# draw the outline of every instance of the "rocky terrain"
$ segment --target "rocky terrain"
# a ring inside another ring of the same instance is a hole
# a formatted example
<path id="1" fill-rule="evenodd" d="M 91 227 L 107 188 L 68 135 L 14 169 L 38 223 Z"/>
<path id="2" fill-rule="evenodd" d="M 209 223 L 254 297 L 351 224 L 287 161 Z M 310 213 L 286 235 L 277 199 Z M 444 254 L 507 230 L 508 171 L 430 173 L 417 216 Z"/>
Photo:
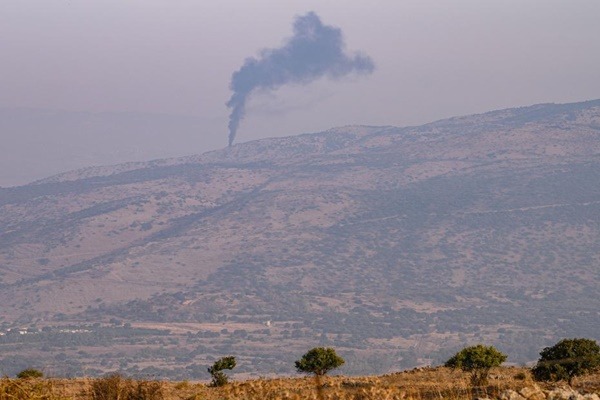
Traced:
<path id="1" fill-rule="evenodd" d="M 292 373 L 292 360 L 317 344 L 334 346 L 348 360 L 343 373 L 378 373 L 440 362 L 463 345 L 486 341 L 508 354 L 511 363 L 534 361 L 540 349 L 563 337 L 599 338 L 600 314 L 600 122 L 600 100 L 571 104 L 545 104 L 444 120 L 417 127 L 342 127 L 319 133 L 250 142 L 197 156 L 78 170 L 23 186 L 0 189 L 1 372 L 10 373 L 30 363 L 59 375 L 97 374 L 111 370 L 179 377 L 202 377 L 209 362 L 225 354 L 237 355 L 241 371 L 249 376 Z"/>

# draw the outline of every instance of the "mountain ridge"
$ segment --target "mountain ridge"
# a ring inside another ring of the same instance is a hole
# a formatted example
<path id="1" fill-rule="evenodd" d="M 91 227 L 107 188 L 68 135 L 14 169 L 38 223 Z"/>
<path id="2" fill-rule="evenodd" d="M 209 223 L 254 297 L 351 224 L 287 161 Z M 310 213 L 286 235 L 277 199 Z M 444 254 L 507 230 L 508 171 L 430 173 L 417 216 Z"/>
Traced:
<path id="1" fill-rule="evenodd" d="M 415 127 L 341 127 L 318 133 L 254 141 L 196 156 L 82 170 L 54 176 L 34 184 L 0 190 L 0 284 L 4 313 L 0 322 L 6 330 L 24 325 L 49 328 L 71 325 L 112 329 L 115 340 L 71 349 L 54 344 L 65 354 L 90 353 L 71 365 L 91 365 L 95 357 L 106 361 L 102 371 L 117 367 L 124 356 L 129 361 L 119 368 L 134 374 L 153 365 L 160 376 L 193 377 L 200 364 L 225 353 L 238 355 L 255 373 L 288 372 L 291 361 L 276 355 L 285 352 L 303 353 L 311 344 L 335 345 L 348 361 L 348 373 L 375 373 L 437 362 L 464 344 L 485 341 L 504 349 L 516 362 L 533 361 L 539 349 L 563 336 L 594 336 L 600 319 L 600 299 L 596 291 L 600 250 L 600 100 L 570 104 L 546 104 L 446 119 Z M 53 355 L 42 350 L 49 339 L 40 337 L 30 352 L 39 361 Z M 7 366 L 18 345 L 15 341 L 0 364 Z M 161 355 L 156 346 L 173 349 L 172 355 Z M 128 323 L 128 337 L 120 339 L 123 323 Z"/>
<path id="2" fill-rule="evenodd" d="M 542 117 L 547 110 L 563 111 L 568 109 L 572 111 L 582 107 L 592 107 L 600 105 L 600 99 L 572 103 L 542 103 L 529 106 L 494 110 L 478 114 L 460 116 L 443 119 L 417 126 L 410 126 L 406 127 L 355 125 L 332 128 L 323 132 L 307 133 L 289 137 L 260 139 L 242 143 L 241 145 L 247 145 L 251 143 L 259 143 L 265 141 L 286 141 L 293 138 L 315 135 L 323 135 L 342 130 L 347 131 L 353 129 L 373 129 L 378 131 L 395 130 L 407 130 L 442 125 L 446 126 L 451 122 L 458 121 L 463 124 L 465 119 L 477 117 L 485 117 L 501 115 L 507 113 L 517 113 L 531 116 L 540 113 Z M 114 169 L 118 171 L 141 167 L 188 163 L 201 163 L 203 157 L 221 157 L 231 149 L 225 148 L 207 152 L 200 155 L 194 155 L 161 159 L 123 163 L 101 166 L 92 166 L 56 174 L 46 178 L 40 179 L 25 185 L 51 183 L 62 180 L 68 180 L 68 176 L 87 174 L 96 174 L 90 176 L 99 176 L 110 172 Z M 1 189 L 11 189 L 11 187 L 0 188 Z M 595 128 L 600 129 L 600 124 Z"/>

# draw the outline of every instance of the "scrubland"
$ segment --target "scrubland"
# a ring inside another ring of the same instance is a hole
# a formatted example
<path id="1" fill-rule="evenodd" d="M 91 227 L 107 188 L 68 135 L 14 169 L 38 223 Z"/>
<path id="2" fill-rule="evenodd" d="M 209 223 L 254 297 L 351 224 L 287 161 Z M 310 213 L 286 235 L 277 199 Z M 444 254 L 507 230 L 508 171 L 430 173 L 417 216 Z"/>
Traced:
<path id="1" fill-rule="evenodd" d="M 0 381 L 0 399 L 42 399 L 47 400 L 70 399 L 119 400 L 179 400 L 290 399 L 364 400 L 371 399 L 444 399 L 507 398 L 507 391 L 511 390 L 530 400 L 539 400 L 550 398 L 549 391 L 567 386 L 563 383 L 534 383 L 527 368 L 508 367 L 495 369 L 491 372 L 488 386 L 473 389 L 469 383 L 469 374 L 440 367 L 419 369 L 379 376 L 353 377 L 339 376 L 323 377 L 319 384 L 314 377 L 267 378 L 233 382 L 223 387 L 209 387 L 207 383 L 184 381 L 177 382 L 146 380 L 132 380 L 119 376 L 91 379 L 4 379 Z M 573 388 L 582 394 L 588 394 L 587 398 L 592 399 L 600 393 L 600 372 L 575 379 Z"/>

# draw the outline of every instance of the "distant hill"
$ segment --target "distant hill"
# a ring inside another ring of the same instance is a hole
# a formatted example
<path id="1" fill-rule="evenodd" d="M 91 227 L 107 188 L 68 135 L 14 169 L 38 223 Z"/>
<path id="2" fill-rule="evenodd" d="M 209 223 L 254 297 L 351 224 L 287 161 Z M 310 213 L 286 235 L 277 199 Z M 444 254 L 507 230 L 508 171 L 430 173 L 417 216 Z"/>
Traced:
<path id="1" fill-rule="evenodd" d="M 7 372 L 31 362 L 59 374 L 97 374 L 117 368 L 131 374 L 149 373 L 162 376 L 200 377 L 214 358 L 230 354 L 238 356 L 242 374 L 292 374 L 293 360 L 315 345 L 335 346 L 346 360 L 345 373 L 371 374 L 439 362 L 462 346 L 482 342 L 498 346 L 515 364 L 535 360 L 540 349 L 563 337 L 599 338 L 600 310 L 600 100 L 571 104 L 544 104 L 443 120 L 417 127 L 340 127 L 321 133 L 255 141 L 196 156 L 78 170 L 19 187 L 0 189 L 0 272 L 2 313 L 0 369 Z"/>

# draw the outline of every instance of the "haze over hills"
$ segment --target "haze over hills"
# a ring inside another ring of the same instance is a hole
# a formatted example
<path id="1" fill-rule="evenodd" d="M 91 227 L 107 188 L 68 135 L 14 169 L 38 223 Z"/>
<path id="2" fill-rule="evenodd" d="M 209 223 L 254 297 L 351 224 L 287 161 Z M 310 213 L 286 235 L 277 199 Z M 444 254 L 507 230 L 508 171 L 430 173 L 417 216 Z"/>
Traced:
<path id="1" fill-rule="evenodd" d="M 0 108 L 0 132 L 4 133 L 0 156 L 0 187 L 23 185 L 54 174 L 94 165 L 103 165 L 163 158 L 209 150 L 219 147 L 223 141 L 216 143 L 214 138 L 200 134 L 206 130 L 216 129 L 214 122 L 191 116 L 125 112 L 105 112 L 99 113 L 20 108 Z M 158 140 L 168 135 L 170 140 Z"/>
<path id="2" fill-rule="evenodd" d="M 344 373 L 377 373 L 439 362 L 461 346 L 481 342 L 497 345 L 515 364 L 534 360 L 541 348 L 564 336 L 598 338 L 600 299 L 600 100 L 569 104 L 545 104 L 450 119 L 412 128 L 352 126 L 292 137 L 254 141 L 197 156 L 77 170 L 24 186 L 0 189 L 0 272 L 3 329 L 30 327 L 26 334 L 4 334 L 1 366 L 6 373 L 32 361 L 57 374 L 100 373 L 111 370 L 182 377 L 201 377 L 209 360 L 231 353 L 239 358 L 239 371 L 247 374 L 292 373 L 293 360 L 314 344 L 333 345 L 348 361 Z"/>

